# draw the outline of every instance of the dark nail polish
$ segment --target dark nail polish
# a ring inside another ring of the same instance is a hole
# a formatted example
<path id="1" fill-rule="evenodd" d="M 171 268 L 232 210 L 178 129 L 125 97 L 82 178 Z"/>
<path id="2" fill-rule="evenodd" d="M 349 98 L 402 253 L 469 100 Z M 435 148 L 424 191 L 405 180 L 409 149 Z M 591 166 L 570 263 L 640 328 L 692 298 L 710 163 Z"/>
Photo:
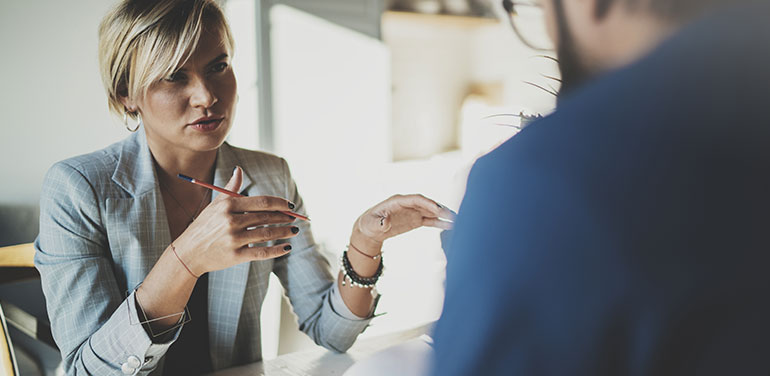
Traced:
<path id="1" fill-rule="evenodd" d="M 296 207 L 295 206 L 293 203 L 289 202 L 288 201 L 288 206 L 290 210 L 292 210 Z"/>
<path id="2" fill-rule="evenodd" d="M 285 251 L 290 251 L 292 248 L 292 246 L 290 245 L 286 245 L 284 248 Z"/>
<path id="3" fill-rule="evenodd" d="M 297 227 L 292 227 L 291 229 L 292 233 L 297 234 L 299 232 L 299 228 Z"/>

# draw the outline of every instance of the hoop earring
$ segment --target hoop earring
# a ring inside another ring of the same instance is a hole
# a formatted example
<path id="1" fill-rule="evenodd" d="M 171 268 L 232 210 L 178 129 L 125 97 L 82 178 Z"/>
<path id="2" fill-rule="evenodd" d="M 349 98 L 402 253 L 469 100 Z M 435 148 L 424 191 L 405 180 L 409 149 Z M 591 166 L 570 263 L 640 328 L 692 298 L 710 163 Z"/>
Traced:
<path id="1" fill-rule="evenodd" d="M 124 111 L 124 125 L 128 131 L 132 132 L 136 132 L 142 124 L 142 122 L 141 115 L 137 112 L 135 112 L 131 115 L 135 115 L 137 119 L 137 124 L 135 128 L 131 129 L 128 124 L 128 117 L 129 113 L 128 111 Z"/>

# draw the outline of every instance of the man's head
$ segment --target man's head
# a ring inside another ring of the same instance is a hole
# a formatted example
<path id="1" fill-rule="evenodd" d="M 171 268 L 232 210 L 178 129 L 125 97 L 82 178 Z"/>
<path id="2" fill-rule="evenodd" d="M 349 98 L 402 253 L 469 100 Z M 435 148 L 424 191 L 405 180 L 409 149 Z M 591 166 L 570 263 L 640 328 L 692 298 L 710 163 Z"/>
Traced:
<path id="1" fill-rule="evenodd" d="M 541 0 L 546 16 L 547 30 L 556 47 L 562 78 L 561 93 L 567 93 L 596 74 L 628 64 L 645 55 L 681 25 L 697 17 L 712 7 L 721 3 L 733 2 L 736 0 Z"/>

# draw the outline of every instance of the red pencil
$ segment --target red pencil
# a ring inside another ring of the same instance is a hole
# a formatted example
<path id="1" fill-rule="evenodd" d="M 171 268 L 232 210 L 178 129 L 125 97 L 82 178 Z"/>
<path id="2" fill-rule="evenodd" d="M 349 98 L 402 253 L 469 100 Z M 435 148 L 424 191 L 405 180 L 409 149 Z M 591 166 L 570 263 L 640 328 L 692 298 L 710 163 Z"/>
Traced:
<path id="1" fill-rule="evenodd" d="M 224 194 L 234 197 L 247 197 L 240 194 L 232 191 L 209 184 L 187 176 L 182 174 L 178 174 L 178 177 L 184 180 Z M 282 213 L 302 220 L 309 221 L 311 220 L 307 217 L 297 213 L 289 211 L 279 211 Z"/>

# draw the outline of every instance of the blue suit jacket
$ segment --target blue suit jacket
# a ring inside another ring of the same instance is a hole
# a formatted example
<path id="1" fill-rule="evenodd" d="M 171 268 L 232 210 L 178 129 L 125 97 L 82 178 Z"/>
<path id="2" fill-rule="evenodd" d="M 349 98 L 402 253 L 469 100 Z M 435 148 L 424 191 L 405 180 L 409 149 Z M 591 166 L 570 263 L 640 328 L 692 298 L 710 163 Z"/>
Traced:
<path id="1" fill-rule="evenodd" d="M 532 125 L 474 164 L 448 252 L 447 288 L 444 311 L 435 331 L 434 375 L 770 375 L 770 52 L 770 3 L 763 1 L 731 6 L 693 22 L 640 61 L 604 76 L 562 101 L 556 113 Z"/>

